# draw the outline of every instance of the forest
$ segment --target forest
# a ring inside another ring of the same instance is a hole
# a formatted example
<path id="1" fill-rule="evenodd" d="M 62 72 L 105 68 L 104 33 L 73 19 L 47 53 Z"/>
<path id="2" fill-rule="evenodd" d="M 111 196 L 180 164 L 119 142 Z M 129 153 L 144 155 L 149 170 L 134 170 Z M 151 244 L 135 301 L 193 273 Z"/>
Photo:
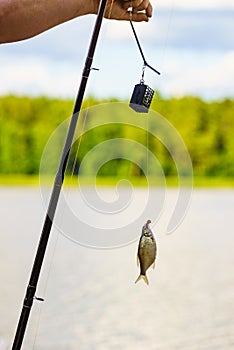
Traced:
<path id="1" fill-rule="evenodd" d="M 213 177 L 222 177 L 229 178 L 234 177 L 234 99 L 207 102 L 198 97 L 188 96 L 177 98 L 164 98 L 158 93 L 152 103 L 151 108 L 172 124 L 184 141 L 192 160 L 194 176 Z M 74 101 L 70 100 L 54 99 L 42 96 L 33 98 L 34 97 L 9 95 L 0 97 L 0 175 L 15 174 L 38 175 L 43 151 L 52 133 L 63 121 L 71 116 Z M 156 155 L 165 176 L 176 176 L 176 164 L 174 164 L 170 154 L 162 142 L 146 131 L 128 124 L 128 108 L 124 107 L 122 111 L 123 117 L 123 123 L 117 123 L 114 128 L 107 123 L 97 125 L 89 130 L 74 143 L 67 171 L 78 173 L 83 158 L 94 148 L 104 142 L 111 139 L 121 139 L 124 147 L 124 139 L 130 139 L 141 143 Z M 98 176 L 102 177 L 109 176 L 130 176 L 139 177 L 144 176 L 141 165 L 145 155 L 132 151 L 130 160 L 123 157 L 114 155 L 110 157 L 111 148 L 105 148 L 102 152 L 106 152 L 107 160 L 98 170 Z M 117 103 L 118 99 L 98 100 L 91 96 L 84 101 L 83 110 L 88 109 L 83 120 L 86 124 L 95 119 L 95 109 L 91 106 L 109 106 L 99 110 L 99 121 L 108 113 L 111 118 L 116 112 L 112 106 Z M 83 170 L 82 175 L 90 176 L 97 166 L 97 153 L 91 152 L 86 166 Z M 59 146 L 57 148 L 60 153 L 66 130 L 60 138 Z M 143 114 L 139 116 L 136 112 L 135 118 L 149 118 Z M 154 175 L 153 167 L 150 175 Z M 145 138 L 148 133 L 147 144 Z M 154 118 L 149 117 L 152 123 Z M 55 158 L 57 163 L 58 154 Z M 129 109 L 129 113 L 134 113 Z"/>

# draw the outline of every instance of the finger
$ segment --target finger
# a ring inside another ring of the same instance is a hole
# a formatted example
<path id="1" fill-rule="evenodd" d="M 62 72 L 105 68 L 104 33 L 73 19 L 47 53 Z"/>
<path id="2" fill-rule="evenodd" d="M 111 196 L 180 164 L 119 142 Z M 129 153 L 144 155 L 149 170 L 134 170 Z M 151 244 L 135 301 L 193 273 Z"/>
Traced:
<path id="1" fill-rule="evenodd" d="M 124 9 L 128 9 L 130 7 L 136 8 L 136 7 L 140 6 L 140 4 L 145 0 L 133 0 L 131 1 L 124 1 L 123 6 Z"/>
<path id="2" fill-rule="evenodd" d="M 149 0 L 143 0 L 140 4 L 139 6 L 135 7 L 133 7 L 134 12 L 136 13 L 140 11 L 146 10 L 149 5 Z"/>
<path id="3" fill-rule="evenodd" d="M 147 17 L 152 17 L 153 11 L 152 5 L 149 3 L 147 8 L 143 8 L 139 7 L 135 9 L 134 7 L 133 9 L 133 13 L 137 13 L 143 10 L 145 10 L 145 15 L 146 13 Z"/>
<path id="4" fill-rule="evenodd" d="M 150 2 L 149 3 L 149 4 L 147 8 L 146 9 L 146 14 L 148 17 L 152 17 L 153 13 L 153 8 Z"/>
<path id="5" fill-rule="evenodd" d="M 145 9 L 145 13 L 147 17 L 152 17 L 153 8 L 149 0 L 141 0 L 137 2 L 135 1 L 125 1 L 125 6 L 124 6 L 126 10 L 132 5 L 132 10 L 135 14 L 139 12 L 140 11 L 144 11 Z M 139 4 L 137 7 L 137 3 Z"/>
<path id="6" fill-rule="evenodd" d="M 134 0 L 132 1 L 132 5 L 135 9 L 135 7 L 139 7 L 140 6 L 143 1 L 144 3 L 144 0 Z"/>
<path id="7" fill-rule="evenodd" d="M 149 21 L 149 17 L 143 12 L 138 12 L 140 13 L 133 13 L 131 19 L 132 21 L 137 22 L 143 22 L 143 21 L 147 22 Z M 128 14 L 128 18 L 129 20 L 129 16 Z"/>
<path id="8" fill-rule="evenodd" d="M 130 11 L 128 11 L 124 12 L 121 16 L 121 20 L 124 20 L 129 21 L 130 19 L 135 22 L 144 22 L 142 21 L 148 22 L 149 20 L 148 16 L 143 12 L 131 14 Z"/>

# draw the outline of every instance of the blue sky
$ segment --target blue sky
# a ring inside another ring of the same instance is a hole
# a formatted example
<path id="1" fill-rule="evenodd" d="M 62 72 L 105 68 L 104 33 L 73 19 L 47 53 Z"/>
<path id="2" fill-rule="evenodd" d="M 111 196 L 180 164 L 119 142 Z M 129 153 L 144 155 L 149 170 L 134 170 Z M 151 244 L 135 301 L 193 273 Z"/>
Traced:
<path id="1" fill-rule="evenodd" d="M 185 94 L 197 95 L 209 100 L 227 97 L 234 97 L 234 5 L 232 0 L 202 0 L 192 1 L 165 0 L 154 3 L 154 15 L 150 22 L 134 24 L 146 57 L 149 63 L 161 72 L 161 77 L 147 69 L 145 76 L 146 84 L 159 91 L 165 96 L 181 96 Z M 50 96 L 75 98 L 81 75 L 95 19 L 93 15 L 73 20 L 31 39 L 16 43 L 0 45 L 0 94 L 14 93 L 19 95 L 26 94 L 36 96 L 41 94 Z M 104 20 L 102 29 L 95 55 L 93 66 L 99 68 L 99 72 L 92 71 L 89 80 L 86 95 L 92 94 L 98 97 L 117 97 L 123 99 L 130 98 L 134 86 L 141 78 L 142 61 L 131 31 L 130 23 Z"/>

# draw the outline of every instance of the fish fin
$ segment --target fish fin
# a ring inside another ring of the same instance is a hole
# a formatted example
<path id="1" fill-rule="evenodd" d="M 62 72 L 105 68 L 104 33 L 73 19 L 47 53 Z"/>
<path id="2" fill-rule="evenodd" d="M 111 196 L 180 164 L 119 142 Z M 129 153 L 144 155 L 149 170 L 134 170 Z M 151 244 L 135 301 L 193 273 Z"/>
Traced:
<path id="1" fill-rule="evenodd" d="M 142 275 L 140 274 L 136 280 L 135 282 L 136 284 L 139 280 L 143 279 L 148 286 L 149 284 L 149 283 L 148 279 L 146 275 Z"/>
<path id="2" fill-rule="evenodd" d="M 155 268 L 155 260 L 152 265 L 151 265 L 154 270 Z"/>
<path id="3" fill-rule="evenodd" d="M 140 262 L 138 254 L 137 257 L 137 266 L 139 266 Z"/>

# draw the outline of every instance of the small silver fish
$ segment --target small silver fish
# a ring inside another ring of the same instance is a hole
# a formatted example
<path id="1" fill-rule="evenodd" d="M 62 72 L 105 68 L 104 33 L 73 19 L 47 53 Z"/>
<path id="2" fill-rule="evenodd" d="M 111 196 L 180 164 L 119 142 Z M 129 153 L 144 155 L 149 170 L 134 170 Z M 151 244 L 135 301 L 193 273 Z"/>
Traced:
<path id="1" fill-rule="evenodd" d="M 149 226 L 152 220 L 148 220 L 144 226 L 142 228 L 142 234 L 139 242 L 137 258 L 138 265 L 140 262 L 140 274 L 138 278 L 136 279 L 135 283 L 136 283 L 141 279 L 143 278 L 146 284 L 149 284 L 148 277 L 147 279 L 146 273 L 147 269 L 152 265 L 154 269 L 157 250 L 156 243 L 153 233 Z"/>

